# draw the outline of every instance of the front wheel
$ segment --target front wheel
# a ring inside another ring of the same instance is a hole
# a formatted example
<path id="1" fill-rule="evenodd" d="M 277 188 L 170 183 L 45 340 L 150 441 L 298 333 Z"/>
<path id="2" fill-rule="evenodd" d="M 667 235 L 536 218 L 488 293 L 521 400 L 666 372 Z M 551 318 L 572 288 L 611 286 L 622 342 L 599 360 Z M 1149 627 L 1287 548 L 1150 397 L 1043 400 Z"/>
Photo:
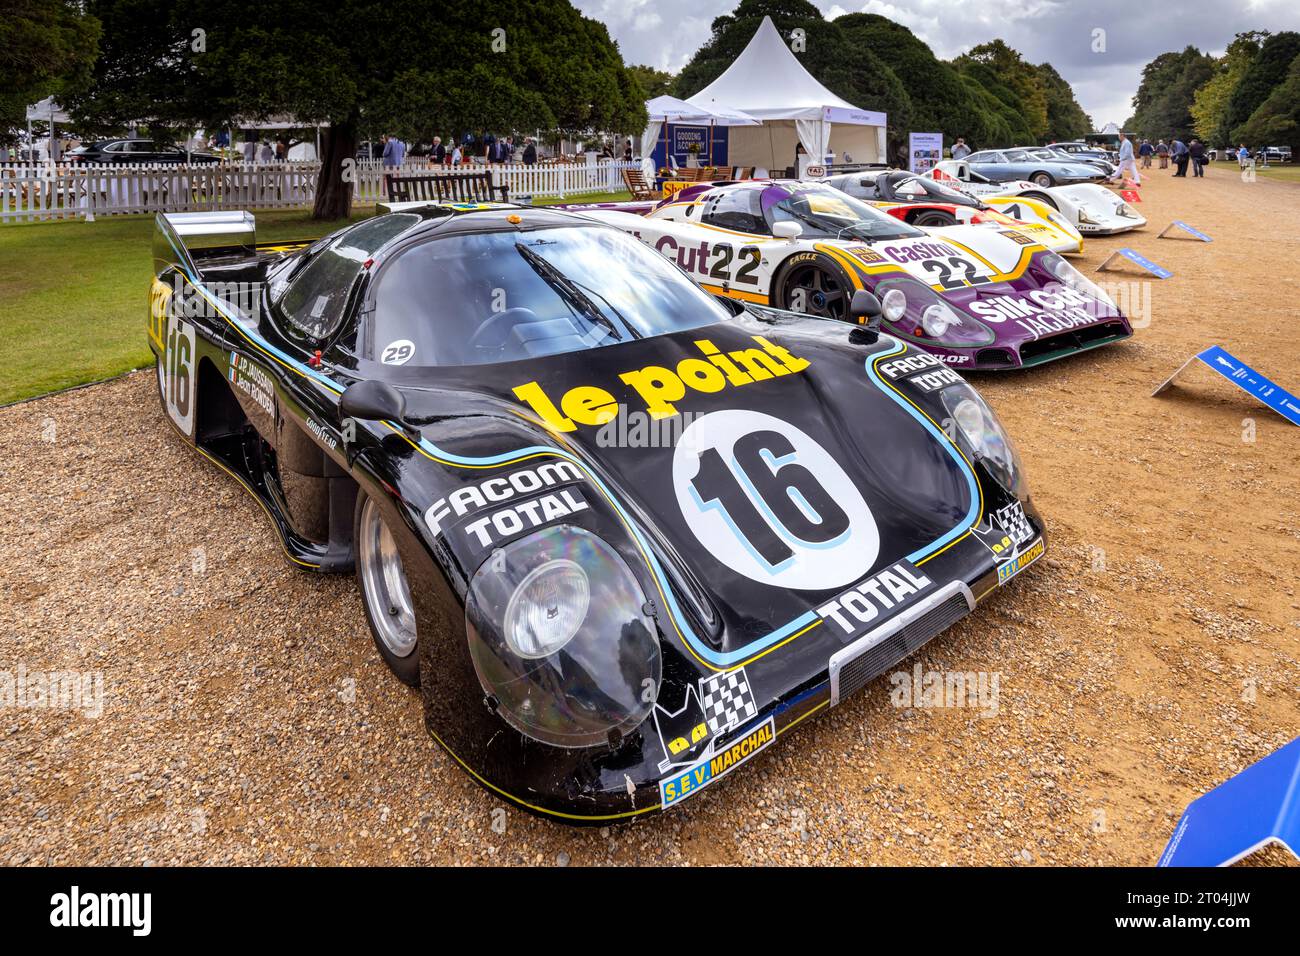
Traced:
<path id="1" fill-rule="evenodd" d="M 1046 188 L 1054 185 L 1054 179 L 1049 173 L 1039 171 L 1031 175 L 1030 179 L 1035 185 Z"/>
<path id="2" fill-rule="evenodd" d="M 808 315 L 839 320 L 844 320 L 847 315 L 849 292 L 842 271 L 827 261 L 824 256 L 816 255 L 790 265 L 779 285 L 781 308 Z"/>
<path id="3" fill-rule="evenodd" d="M 356 502 L 354 539 L 356 551 L 356 573 L 368 624 L 379 652 L 393 673 L 407 685 L 419 686 L 418 647 L 416 618 L 408 581 L 396 541 L 385 522 L 377 502 L 361 491 Z"/>

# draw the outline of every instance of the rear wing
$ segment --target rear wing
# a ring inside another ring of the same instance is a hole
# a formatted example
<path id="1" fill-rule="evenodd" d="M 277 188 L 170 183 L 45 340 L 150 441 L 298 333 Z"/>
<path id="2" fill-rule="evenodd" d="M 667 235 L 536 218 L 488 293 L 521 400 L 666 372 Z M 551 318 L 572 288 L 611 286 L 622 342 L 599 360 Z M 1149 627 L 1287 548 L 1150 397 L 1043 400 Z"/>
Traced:
<path id="1" fill-rule="evenodd" d="M 207 258 L 241 253 L 252 256 L 255 246 L 255 219 L 252 213 L 245 211 L 214 211 L 183 213 L 160 213 L 156 215 L 153 245 L 154 275 L 160 276 L 171 267 L 177 267 L 192 277 L 199 277 L 199 264 Z"/>

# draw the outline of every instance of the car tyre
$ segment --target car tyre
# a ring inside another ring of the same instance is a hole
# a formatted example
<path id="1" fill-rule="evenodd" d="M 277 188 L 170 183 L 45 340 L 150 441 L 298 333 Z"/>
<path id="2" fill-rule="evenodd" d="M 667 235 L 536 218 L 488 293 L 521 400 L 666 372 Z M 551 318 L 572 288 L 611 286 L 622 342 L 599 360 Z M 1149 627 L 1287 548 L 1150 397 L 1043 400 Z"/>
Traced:
<path id="1" fill-rule="evenodd" d="M 775 305 L 780 308 L 815 317 L 843 320 L 847 318 L 849 301 L 853 287 L 843 268 L 823 253 L 802 253 L 794 255 L 783 267 L 773 283 Z"/>
<path id="2" fill-rule="evenodd" d="M 419 685 L 419 646 L 415 612 L 408 581 L 395 538 L 390 531 L 377 500 L 359 490 L 354 511 L 354 540 L 357 582 L 371 635 L 382 658 L 398 679 L 411 686 Z"/>
<path id="3" fill-rule="evenodd" d="M 1055 199 L 1046 193 L 1032 192 L 1026 192 L 1019 194 L 1024 198 L 1037 200 L 1047 205 L 1058 212 L 1060 208 Z"/>
<path id="4" fill-rule="evenodd" d="M 942 227 L 956 225 L 956 218 L 948 213 L 936 210 L 925 210 L 916 214 L 911 221 L 911 224 L 920 227 Z"/>
<path id="5" fill-rule="evenodd" d="M 1055 185 L 1055 180 L 1049 173 L 1042 171 L 1033 173 L 1029 178 L 1033 183 L 1041 187 L 1047 188 Z"/>

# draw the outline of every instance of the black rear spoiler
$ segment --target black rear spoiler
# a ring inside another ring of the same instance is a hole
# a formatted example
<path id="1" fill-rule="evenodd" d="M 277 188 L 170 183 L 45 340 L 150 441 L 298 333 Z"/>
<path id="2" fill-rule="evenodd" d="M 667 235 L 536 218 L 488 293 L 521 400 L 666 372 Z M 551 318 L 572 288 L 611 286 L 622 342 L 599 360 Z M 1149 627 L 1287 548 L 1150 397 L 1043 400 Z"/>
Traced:
<path id="1" fill-rule="evenodd" d="M 206 258 L 236 254 L 253 255 L 255 247 L 255 216 L 248 211 L 214 211 L 185 213 L 160 213 L 156 215 L 153 245 L 154 273 L 158 277 L 170 267 L 174 266 L 194 277 L 200 276 L 199 263 Z"/>

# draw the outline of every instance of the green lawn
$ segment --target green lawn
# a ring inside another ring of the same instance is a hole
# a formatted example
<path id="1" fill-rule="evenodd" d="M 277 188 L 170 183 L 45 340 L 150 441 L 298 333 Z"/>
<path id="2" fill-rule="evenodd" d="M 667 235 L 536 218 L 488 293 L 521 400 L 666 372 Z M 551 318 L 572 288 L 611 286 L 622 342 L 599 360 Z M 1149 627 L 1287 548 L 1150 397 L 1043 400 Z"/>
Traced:
<path id="1" fill-rule="evenodd" d="M 1256 166 L 1256 172 L 1257 178 L 1295 182 L 1300 182 L 1300 166 L 1293 164 L 1273 164 L 1268 167 Z"/>
<path id="2" fill-rule="evenodd" d="M 150 280 L 153 221 L 152 216 L 101 217 L 94 223 L 75 221 L 0 225 L 0 404 L 107 378 L 151 362 L 145 331 Z M 318 237 L 342 226 L 344 222 L 314 223 L 305 210 L 256 212 L 258 241 Z M 567 202 L 627 200 L 631 196 L 625 193 L 566 198 Z M 358 206 L 353 219 L 364 218 L 374 210 Z M 538 200 L 539 205 L 559 202 Z"/>

